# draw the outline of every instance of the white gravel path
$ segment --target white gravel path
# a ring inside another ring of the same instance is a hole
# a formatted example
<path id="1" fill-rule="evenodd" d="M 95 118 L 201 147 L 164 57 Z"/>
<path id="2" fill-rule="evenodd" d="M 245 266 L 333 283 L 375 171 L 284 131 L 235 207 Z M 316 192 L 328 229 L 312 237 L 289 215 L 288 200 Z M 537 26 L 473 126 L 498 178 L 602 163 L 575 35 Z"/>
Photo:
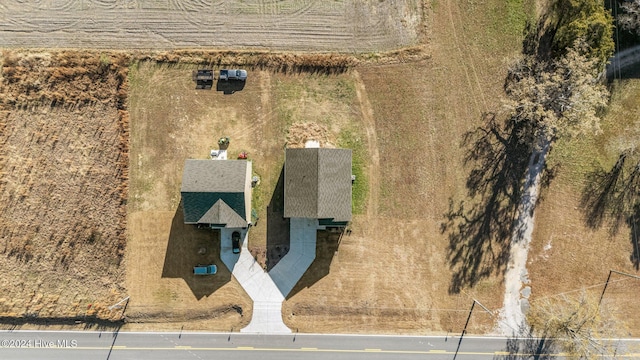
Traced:
<path id="1" fill-rule="evenodd" d="M 546 137 L 539 140 L 539 145 L 533 152 L 530 158 L 525 179 L 525 183 L 512 238 L 510 253 L 510 258 L 505 275 L 505 291 L 503 307 L 500 311 L 498 330 L 504 335 L 513 335 L 526 320 L 525 315 L 529 305 L 528 298 L 531 291 L 526 266 L 529 247 L 534 227 L 534 212 L 538 197 L 540 188 L 542 173 L 550 146 L 550 142 Z"/>

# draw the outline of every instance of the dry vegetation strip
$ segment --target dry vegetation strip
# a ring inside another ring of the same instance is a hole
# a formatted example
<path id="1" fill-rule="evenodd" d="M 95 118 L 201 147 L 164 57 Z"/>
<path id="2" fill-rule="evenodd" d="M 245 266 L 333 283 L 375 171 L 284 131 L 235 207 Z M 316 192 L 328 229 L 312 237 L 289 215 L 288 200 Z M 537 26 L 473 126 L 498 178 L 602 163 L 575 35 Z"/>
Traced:
<path id="1" fill-rule="evenodd" d="M 2 242 L 0 266 L 3 270 L 0 282 L 3 292 L 0 298 L 0 316 L 40 318 L 70 318 L 88 315 L 106 319 L 118 319 L 121 315 L 106 308 L 124 296 L 122 259 L 125 245 L 125 209 L 127 197 L 128 165 L 128 116 L 125 107 L 128 57 L 120 54 L 104 54 L 88 52 L 30 52 L 4 51 L 2 57 L 2 76 L 0 86 L 0 170 L 0 237 Z"/>

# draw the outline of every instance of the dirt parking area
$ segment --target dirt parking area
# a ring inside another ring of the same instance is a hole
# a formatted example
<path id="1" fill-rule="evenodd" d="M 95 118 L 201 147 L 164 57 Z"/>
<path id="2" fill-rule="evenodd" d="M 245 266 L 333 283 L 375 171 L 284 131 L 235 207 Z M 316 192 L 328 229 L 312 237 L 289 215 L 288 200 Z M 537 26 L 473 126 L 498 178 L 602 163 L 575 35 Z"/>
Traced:
<path id="1" fill-rule="evenodd" d="M 415 44 L 418 40 L 422 18 L 422 3 L 418 0 L 345 0 L 335 1 L 313 0 L 260 0 L 254 1 L 232 0 L 122 0 L 110 1 L 88 0 L 49 0 L 35 1 L 8 0 L 0 2 L 0 47 L 29 47 L 139 49 L 198 48 L 254 48 L 280 50 L 303 50 L 353 52 L 389 50 Z"/>

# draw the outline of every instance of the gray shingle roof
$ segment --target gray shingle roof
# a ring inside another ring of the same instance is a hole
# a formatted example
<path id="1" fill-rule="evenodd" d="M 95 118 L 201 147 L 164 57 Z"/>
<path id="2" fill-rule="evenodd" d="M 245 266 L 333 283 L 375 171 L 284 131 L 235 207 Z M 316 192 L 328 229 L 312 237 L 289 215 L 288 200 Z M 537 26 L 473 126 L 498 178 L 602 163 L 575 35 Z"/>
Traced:
<path id="1" fill-rule="evenodd" d="M 351 165 L 352 153 L 350 149 L 303 148 L 305 149 L 286 149 L 285 156 L 285 201 L 284 217 L 299 217 L 325 219 L 332 219 L 337 222 L 351 221 L 351 200 L 352 196 L 351 189 Z"/>
<path id="2" fill-rule="evenodd" d="M 184 167 L 181 192 L 243 192 L 245 184 L 247 161 L 239 160 L 203 160 L 187 159 Z"/>
<path id="3" fill-rule="evenodd" d="M 220 198 L 198 221 L 198 223 L 209 224 L 224 224 L 228 227 L 232 228 L 245 227 L 247 226 L 247 222 L 241 217 L 230 207 Z"/>
<path id="4" fill-rule="evenodd" d="M 185 223 L 193 223 L 212 224 L 230 227 L 246 227 L 248 222 L 247 215 L 248 197 L 252 196 L 246 191 L 250 189 L 249 168 L 249 162 L 241 160 L 196 160 L 190 159 L 185 161 L 181 191 Z"/>

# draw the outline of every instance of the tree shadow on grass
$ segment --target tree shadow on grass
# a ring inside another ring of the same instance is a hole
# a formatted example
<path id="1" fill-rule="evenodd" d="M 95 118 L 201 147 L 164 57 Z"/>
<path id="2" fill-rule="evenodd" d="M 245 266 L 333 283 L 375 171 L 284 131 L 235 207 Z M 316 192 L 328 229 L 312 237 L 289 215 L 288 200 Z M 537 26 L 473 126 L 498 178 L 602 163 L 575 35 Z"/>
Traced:
<path id="1" fill-rule="evenodd" d="M 267 224 L 267 248 L 266 261 L 267 271 L 269 271 L 288 253 L 290 246 L 290 222 L 288 218 L 284 218 L 284 165 L 281 170 L 269 204 L 267 208 L 266 220 Z"/>
<path id="2" fill-rule="evenodd" d="M 557 26 L 550 26 L 550 17 L 551 15 L 549 11 L 543 11 L 540 15 L 535 23 L 530 20 L 529 19 L 525 25 L 522 52 L 525 55 L 530 55 L 535 57 L 538 59 L 549 59 L 552 55 L 552 46 L 557 30 Z"/>
<path id="3" fill-rule="evenodd" d="M 451 199 L 445 222 L 441 225 L 441 233 L 448 233 L 449 240 L 448 259 L 453 273 L 449 289 L 449 293 L 458 293 L 464 288 L 473 286 L 482 279 L 504 271 L 508 262 L 511 237 L 521 198 L 522 186 L 532 148 L 533 130 L 527 122 L 517 122 L 512 119 L 501 125 L 497 122 L 494 114 L 484 114 L 485 125 L 464 135 L 463 146 L 469 150 L 465 160 L 465 166 L 472 166 L 466 184 L 468 199 L 457 204 Z"/>
<path id="4" fill-rule="evenodd" d="M 336 232 L 325 230 L 321 230 L 317 231 L 316 250 L 316 255 L 314 260 L 310 266 L 286 297 L 286 299 L 289 299 L 302 290 L 311 286 L 329 274 L 332 261 L 334 256 L 338 249 L 341 240 L 345 233 L 344 228 L 342 231 Z"/>
<path id="5" fill-rule="evenodd" d="M 621 153 L 610 171 L 598 168 L 587 175 L 587 181 L 581 197 L 581 207 L 583 211 L 585 224 L 593 229 L 597 229 L 607 224 L 611 235 L 617 234 L 622 223 L 626 223 L 629 227 L 631 248 L 630 260 L 636 270 L 640 269 L 640 241 L 638 237 L 640 233 L 640 203 L 637 198 L 640 193 L 640 160 L 631 168 L 625 167 L 632 152 L 627 150 Z"/>
<path id="6" fill-rule="evenodd" d="M 624 211 L 620 197 L 620 187 L 623 181 L 623 170 L 625 162 L 627 158 L 627 153 L 623 152 L 619 157 L 612 169 L 608 172 L 601 168 L 598 168 L 587 175 L 587 181 L 581 196 L 581 208 L 583 208 L 585 224 L 593 229 L 600 228 L 603 224 L 605 219 L 609 214 L 613 220 L 611 230 L 614 234 L 617 231 L 624 215 Z"/>
<path id="7" fill-rule="evenodd" d="M 222 262 L 220 258 L 220 231 L 207 228 L 199 228 L 195 225 L 184 224 L 184 220 L 182 206 L 179 206 L 173 218 L 167 246 L 162 274 L 162 278 L 182 278 L 198 300 L 211 294 L 231 280 L 231 273 Z M 193 267 L 197 265 L 210 265 L 215 263 L 218 272 L 214 275 L 197 276 L 193 274 Z"/>
<path id="8" fill-rule="evenodd" d="M 632 213 L 627 219 L 627 223 L 630 228 L 630 240 L 632 249 L 630 257 L 630 260 L 635 269 L 636 270 L 640 270 L 640 238 L 639 240 L 640 233 L 640 204 L 636 204 L 633 209 Z"/>

